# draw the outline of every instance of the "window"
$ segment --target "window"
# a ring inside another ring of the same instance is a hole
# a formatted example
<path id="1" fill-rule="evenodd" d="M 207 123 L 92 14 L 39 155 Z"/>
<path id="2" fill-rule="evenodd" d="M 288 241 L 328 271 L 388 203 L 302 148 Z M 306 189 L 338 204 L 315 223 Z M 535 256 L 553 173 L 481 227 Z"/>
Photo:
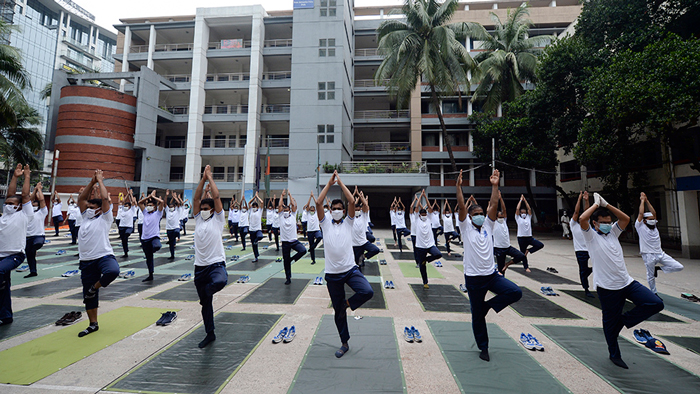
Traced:
<path id="1" fill-rule="evenodd" d="M 214 143 L 215 143 L 214 147 L 217 148 L 225 148 L 226 146 L 226 136 L 224 135 L 217 135 L 216 134 Z"/>
<path id="2" fill-rule="evenodd" d="M 227 177 L 226 181 L 229 182 L 236 182 L 235 171 L 235 167 L 231 166 L 230 166 L 228 167 L 227 168 Z"/>
<path id="3" fill-rule="evenodd" d="M 225 178 L 225 167 L 213 167 L 213 176 L 214 180 L 224 180 Z"/>
<path id="4" fill-rule="evenodd" d="M 334 143 L 334 125 L 317 125 L 318 137 L 318 143 Z"/>
<path id="5" fill-rule="evenodd" d="M 335 100 L 335 82 L 318 82 L 318 100 Z"/>
<path id="6" fill-rule="evenodd" d="M 335 55 L 335 39 L 320 39 L 319 42 L 319 57 L 334 57 Z"/>
<path id="7" fill-rule="evenodd" d="M 321 0 L 320 3 L 320 16 L 323 17 L 329 16 L 332 17 L 336 16 L 336 0 Z"/>
<path id="8" fill-rule="evenodd" d="M 581 176 L 580 166 L 577 161 L 573 160 L 561 163 L 560 164 L 560 181 L 565 182 L 563 181 L 580 180 Z"/>
<path id="9" fill-rule="evenodd" d="M 202 147 L 205 148 L 209 148 L 210 146 L 210 142 L 211 138 L 212 137 L 204 135 L 206 136 L 203 136 L 203 142 Z"/>

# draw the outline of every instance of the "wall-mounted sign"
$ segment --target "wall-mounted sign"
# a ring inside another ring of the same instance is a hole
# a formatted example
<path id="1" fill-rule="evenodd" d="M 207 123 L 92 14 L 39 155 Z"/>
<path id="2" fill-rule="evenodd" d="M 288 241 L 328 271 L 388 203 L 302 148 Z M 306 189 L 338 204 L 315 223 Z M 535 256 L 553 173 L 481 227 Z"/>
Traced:
<path id="1" fill-rule="evenodd" d="M 225 40 L 221 40 L 221 49 L 238 49 L 243 48 L 243 40 L 241 39 L 223 39 Z"/>
<path id="2" fill-rule="evenodd" d="M 310 9 L 314 8 L 314 0 L 294 0 L 293 3 L 293 9 Z"/>

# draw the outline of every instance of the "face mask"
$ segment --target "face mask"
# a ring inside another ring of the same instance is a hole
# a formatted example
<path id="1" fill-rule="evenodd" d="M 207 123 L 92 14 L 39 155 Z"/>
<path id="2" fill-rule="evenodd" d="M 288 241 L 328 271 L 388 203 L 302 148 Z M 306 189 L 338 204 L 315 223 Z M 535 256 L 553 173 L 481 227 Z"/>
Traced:
<path id="1" fill-rule="evenodd" d="M 427 216 L 420 216 L 420 220 L 424 222 L 427 221 L 428 217 L 427 219 Z"/>
<path id="2" fill-rule="evenodd" d="M 499 218 L 497 219 L 498 223 L 502 223 L 500 224 L 504 223 L 505 219 L 504 221 L 504 218 Z"/>
<path id="3" fill-rule="evenodd" d="M 654 226 L 659 222 L 656 220 L 646 220 L 646 224 L 650 226 Z"/>
<path id="4" fill-rule="evenodd" d="M 130 210 L 130 207 L 125 206 L 124 208 L 123 206 L 123 211 L 125 211 L 125 212 Z"/>
<path id="5" fill-rule="evenodd" d="M 175 210 L 175 208 L 169 208 L 170 213 L 171 212 L 174 212 Z"/>
<path id="6" fill-rule="evenodd" d="M 610 232 L 612 228 L 612 224 L 606 223 L 602 223 L 600 224 L 599 225 L 599 231 L 604 234 L 608 234 Z"/>
<path id="7" fill-rule="evenodd" d="M 39 208 L 38 206 L 33 206 L 33 211 L 36 212 L 40 209 Z"/>
<path id="8" fill-rule="evenodd" d="M 472 223 L 477 226 L 482 226 L 485 220 L 485 216 L 483 215 L 474 215 L 476 216 L 472 216 Z"/>
<path id="9" fill-rule="evenodd" d="M 10 215 L 18 211 L 18 206 L 7 204 L 4 205 L 3 214 L 6 215 Z"/>
<path id="10" fill-rule="evenodd" d="M 239 210 L 237 209 L 235 209 L 232 211 L 237 213 Z"/>
<path id="11" fill-rule="evenodd" d="M 207 221 L 210 217 L 211 219 L 212 214 L 210 210 L 204 210 L 200 212 L 200 214 L 203 220 Z"/>
<path id="12" fill-rule="evenodd" d="M 146 212 L 149 212 L 150 213 L 154 211 L 155 207 L 153 206 L 146 206 Z"/>
<path id="13" fill-rule="evenodd" d="M 451 214 L 445 214 L 445 217 L 450 218 L 451 216 Z"/>
<path id="14" fill-rule="evenodd" d="M 527 214 L 521 214 L 521 216 L 520 214 L 521 218 L 526 219 L 527 218 Z"/>
<path id="15" fill-rule="evenodd" d="M 86 215 L 88 219 L 92 219 L 96 217 L 97 215 L 97 211 L 96 209 L 92 209 L 88 208 L 87 210 L 86 208 Z"/>
<path id="16" fill-rule="evenodd" d="M 328 213 L 328 209 L 324 208 L 324 213 Z"/>
<path id="17" fill-rule="evenodd" d="M 344 214 L 342 210 L 333 210 L 331 213 L 333 220 L 338 221 L 342 219 Z"/>
<path id="18" fill-rule="evenodd" d="M 257 212 L 258 210 L 258 208 L 253 208 L 253 212 Z"/>
<path id="19" fill-rule="evenodd" d="M 403 215 L 405 213 L 401 210 L 400 210 L 397 212 L 399 215 Z"/>
<path id="20" fill-rule="evenodd" d="M 316 211 L 314 210 L 308 212 L 312 215 L 315 215 Z"/>
<path id="21" fill-rule="evenodd" d="M 355 211 L 355 217 L 360 217 L 362 212 L 363 211 Z"/>
<path id="22" fill-rule="evenodd" d="M 244 209 L 240 211 L 243 213 L 246 213 L 247 211 L 248 210 Z"/>
<path id="23" fill-rule="evenodd" d="M 290 212 L 284 212 L 284 218 L 289 218 L 290 216 Z"/>

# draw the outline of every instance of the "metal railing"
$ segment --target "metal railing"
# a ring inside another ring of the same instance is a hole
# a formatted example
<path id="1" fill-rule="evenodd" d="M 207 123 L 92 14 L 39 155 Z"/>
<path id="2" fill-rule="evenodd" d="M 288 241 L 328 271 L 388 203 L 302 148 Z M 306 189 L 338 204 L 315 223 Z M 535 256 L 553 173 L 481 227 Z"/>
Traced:
<path id="1" fill-rule="evenodd" d="M 353 151 L 370 152 L 399 152 L 403 151 L 410 152 L 410 143 L 406 142 L 359 142 L 354 144 Z"/>
<path id="2" fill-rule="evenodd" d="M 235 105 L 222 104 L 220 105 L 209 105 L 204 107 L 204 114 L 244 114 L 248 113 L 248 106 L 246 105 L 235 104 Z"/>
<path id="3" fill-rule="evenodd" d="M 354 119 L 388 119 L 405 118 L 409 117 L 409 110 L 367 110 L 363 111 L 354 111 Z"/>
<path id="4" fill-rule="evenodd" d="M 226 182 L 239 182 L 243 181 L 243 174 L 227 174 L 226 178 Z"/>
<path id="5" fill-rule="evenodd" d="M 353 174 L 380 174 L 403 173 L 427 173 L 427 163 L 422 161 L 412 162 L 401 162 L 373 161 L 371 162 L 343 162 L 339 165 L 334 166 L 330 165 L 324 165 L 324 171 L 327 173 L 331 173 L 335 170 L 339 170 L 339 172 Z"/>
<path id="6" fill-rule="evenodd" d="M 292 39 L 290 38 L 288 39 L 275 39 L 265 40 L 264 43 L 264 47 L 291 47 L 292 45 Z"/>
<path id="7" fill-rule="evenodd" d="M 263 74 L 263 80 L 277 80 L 290 79 L 291 77 L 291 71 L 280 71 L 276 72 L 268 72 Z"/>
<path id="8" fill-rule="evenodd" d="M 364 49 L 356 49 L 355 52 L 355 56 L 358 57 L 380 56 L 382 56 L 379 52 L 379 48 L 366 48 Z"/>
<path id="9" fill-rule="evenodd" d="M 179 139 L 175 140 L 176 139 L 165 141 L 165 148 L 177 149 L 181 149 L 186 148 L 186 140 L 184 137 L 183 139 Z"/>
<path id="10" fill-rule="evenodd" d="M 289 113 L 290 111 L 290 104 L 272 104 L 270 105 L 262 105 L 261 112 L 264 113 Z"/>
<path id="11" fill-rule="evenodd" d="M 73 45 L 74 46 L 78 47 L 82 50 L 91 54 L 97 56 L 94 49 L 90 49 L 89 44 L 84 44 L 81 42 L 72 38 L 67 36 L 62 38 L 63 41 Z"/>
<path id="12" fill-rule="evenodd" d="M 211 50 L 217 49 L 222 49 L 221 44 L 221 42 L 212 42 L 208 43 L 208 49 Z M 247 40 L 242 42 L 243 47 L 241 48 L 223 48 L 226 49 L 237 49 L 250 48 L 251 46 L 251 40 Z"/>
<path id="13" fill-rule="evenodd" d="M 281 148 L 288 148 L 289 146 L 289 138 L 268 138 L 270 139 L 265 138 L 262 142 L 262 147 Z"/>
<path id="14" fill-rule="evenodd" d="M 359 80 L 355 80 L 354 86 L 357 87 L 386 87 L 388 84 L 390 80 L 389 79 L 379 80 L 381 81 L 376 81 L 373 79 L 363 79 Z"/>
<path id="15" fill-rule="evenodd" d="M 188 74 L 176 74 L 172 75 L 163 75 L 163 79 L 164 78 L 172 82 L 179 83 L 187 83 L 191 82 L 191 76 Z"/>
<path id="16" fill-rule="evenodd" d="M 160 108 L 174 115 L 187 115 L 189 112 L 189 107 L 187 106 L 172 106 L 168 107 L 162 107 Z"/>
<path id="17" fill-rule="evenodd" d="M 288 180 L 288 173 L 271 173 L 270 175 L 270 179 L 273 181 Z"/>
<path id="18" fill-rule="evenodd" d="M 183 181 L 184 179 L 184 173 L 171 173 L 170 176 L 170 181 L 172 182 Z"/>
<path id="19" fill-rule="evenodd" d="M 192 43 L 177 43 L 175 44 L 156 44 L 154 47 L 154 52 L 160 52 L 183 51 L 192 51 L 194 44 Z M 131 53 L 149 53 L 149 45 L 133 45 L 129 48 Z"/>
<path id="20" fill-rule="evenodd" d="M 205 77 L 207 82 L 217 82 L 238 81 L 247 81 L 251 78 L 249 73 L 218 73 L 216 74 L 209 74 Z"/>
<path id="21" fill-rule="evenodd" d="M 77 62 L 82 66 L 86 67 L 90 70 L 94 70 L 93 59 L 85 55 L 78 53 L 73 52 L 69 50 L 65 50 L 60 54 L 65 58 L 67 58 Z"/>

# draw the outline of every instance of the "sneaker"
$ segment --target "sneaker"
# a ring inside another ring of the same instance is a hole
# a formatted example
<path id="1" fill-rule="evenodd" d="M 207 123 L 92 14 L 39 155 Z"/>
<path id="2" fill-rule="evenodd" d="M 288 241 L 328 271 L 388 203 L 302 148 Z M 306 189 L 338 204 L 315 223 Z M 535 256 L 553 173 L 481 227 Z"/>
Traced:
<path id="1" fill-rule="evenodd" d="M 284 337 L 283 341 L 284 343 L 288 343 L 290 342 L 294 339 L 296 334 L 295 330 L 295 326 L 291 326 Z"/>
<path id="2" fill-rule="evenodd" d="M 243 278 L 243 281 L 240 283 L 247 283 L 250 279 L 251 278 L 247 275 L 246 274 Z"/>
<path id="3" fill-rule="evenodd" d="M 641 329 L 637 329 L 633 331 L 633 334 L 636 341 L 641 344 L 647 344 L 645 343 L 649 340 L 648 339 L 645 334 Z"/>
<path id="4" fill-rule="evenodd" d="M 395 286 L 393 281 L 389 281 L 389 285 L 391 289 L 395 289 Z"/>
<path id="5" fill-rule="evenodd" d="M 536 346 L 531 340 L 528 335 L 524 334 L 526 333 L 521 333 L 520 340 L 520 342 L 526 349 L 531 350 L 536 350 Z"/>
<path id="6" fill-rule="evenodd" d="M 45 240 L 45 244 L 50 244 L 51 242 L 51 240 L 47 239 Z"/>
<path id="7" fill-rule="evenodd" d="M 544 346 L 533 336 L 529 333 L 528 332 L 527 336 L 530 341 L 535 347 L 536 350 L 540 351 L 544 351 Z"/>
<path id="8" fill-rule="evenodd" d="M 129 279 L 134 277 L 135 276 L 135 272 L 134 270 L 130 270 L 128 271 L 127 271 L 123 278 L 125 279 Z"/>
<path id="9" fill-rule="evenodd" d="M 412 332 L 413 338 L 416 343 L 420 343 L 422 342 L 422 338 L 418 330 L 413 326 L 412 325 L 410 329 Z"/>
<path id="10" fill-rule="evenodd" d="M 661 354 L 668 355 L 670 354 L 665 346 L 660 340 L 653 338 L 650 339 L 650 340 L 645 343 L 645 346 L 649 348 L 655 352 Z"/>
<path id="11" fill-rule="evenodd" d="M 29 266 L 27 265 L 22 265 L 16 269 L 16 272 L 25 272 L 29 270 Z"/>
<path id="12" fill-rule="evenodd" d="M 428 288 L 429 290 L 429 285 L 428 284 L 424 284 L 423 287 L 423 288 L 427 290 Z"/>
<path id="13" fill-rule="evenodd" d="M 78 321 L 82 319 L 82 313 L 79 311 L 74 311 L 76 312 L 71 312 L 71 313 L 68 317 L 63 320 L 62 325 L 64 326 L 71 325 Z"/>
<path id="14" fill-rule="evenodd" d="M 170 325 L 171 323 L 177 319 L 177 313 L 174 311 L 168 311 L 162 318 L 161 325 L 164 326 Z"/>
<path id="15" fill-rule="evenodd" d="M 681 293 L 681 297 L 688 300 L 692 302 L 699 302 L 700 300 L 698 297 L 690 293 Z"/>
<path id="16" fill-rule="evenodd" d="M 74 313 L 75 312 L 70 312 L 65 314 L 64 314 L 62 318 L 58 319 L 55 323 L 56 326 L 60 326 L 63 325 L 63 321 L 65 321 L 70 315 Z"/>
<path id="17" fill-rule="evenodd" d="M 466 293 L 467 291 L 467 289 L 465 285 L 460 283 L 459 286 L 459 290 L 461 290 L 461 291 Z"/>
<path id="18" fill-rule="evenodd" d="M 193 255 L 189 255 L 185 257 L 185 260 L 193 260 L 195 256 Z"/>
<path id="19" fill-rule="evenodd" d="M 157 320 L 156 325 L 162 325 L 162 324 L 165 319 L 168 314 L 169 316 L 170 311 L 165 311 L 167 312 L 162 313 L 161 317 Z"/>
<path id="20" fill-rule="evenodd" d="M 54 254 L 57 255 L 62 255 L 66 254 L 66 251 L 64 250 L 59 250 Z"/>
<path id="21" fill-rule="evenodd" d="M 76 270 L 70 270 L 68 271 L 67 271 L 63 274 L 60 276 L 65 277 L 71 277 L 75 275 L 80 271 Z"/>
<path id="22" fill-rule="evenodd" d="M 319 280 L 318 285 L 322 285 L 324 284 L 323 279 L 323 277 L 319 277 Z"/>
<path id="23" fill-rule="evenodd" d="M 180 281 L 185 281 L 189 278 L 187 278 L 188 274 L 184 274 L 177 280 Z"/>
<path id="24" fill-rule="evenodd" d="M 407 327 L 405 327 L 404 332 L 404 338 L 407 342 L 412 343 L 414 342 L 414 338 L 412 330 Z"/>
<path id="25" fill-rule="evenodd" d="M 278 333 L 278 335 L 274 337 L 273 336 L 272 343 L 276 344 L 282 342 L 286 336 L 289 328 L 285 327 Z"/>

